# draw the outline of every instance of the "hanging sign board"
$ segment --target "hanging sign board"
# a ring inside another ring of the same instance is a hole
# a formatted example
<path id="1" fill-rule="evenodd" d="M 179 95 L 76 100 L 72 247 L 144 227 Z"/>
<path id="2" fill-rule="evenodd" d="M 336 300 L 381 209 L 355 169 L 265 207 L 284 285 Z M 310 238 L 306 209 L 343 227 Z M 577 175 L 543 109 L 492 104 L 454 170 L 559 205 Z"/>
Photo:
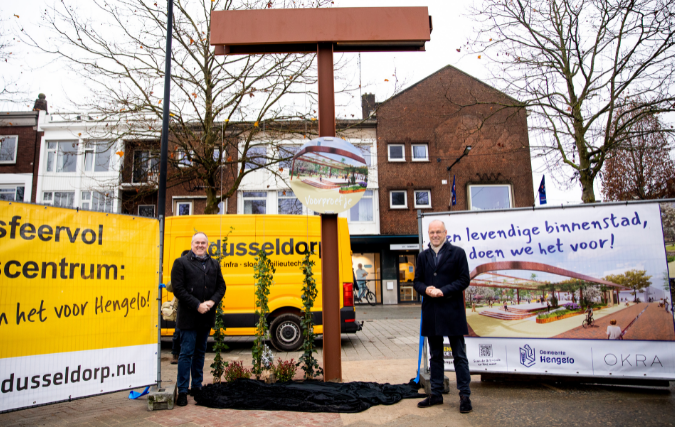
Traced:
<path id="1" fill-rule="evenodd" d="M 313 140 L 302 146 L 298 152 L 293 158 L 290 174 L 290 185 L 294 193 L 305 207 L 315 212 L 337 214 L 348 210 L 357 204 L 366 191 L 368 179 L 368 167 L 362 153 L 358 148 L 343 140 L 335 137 L 322 137 Z"/>

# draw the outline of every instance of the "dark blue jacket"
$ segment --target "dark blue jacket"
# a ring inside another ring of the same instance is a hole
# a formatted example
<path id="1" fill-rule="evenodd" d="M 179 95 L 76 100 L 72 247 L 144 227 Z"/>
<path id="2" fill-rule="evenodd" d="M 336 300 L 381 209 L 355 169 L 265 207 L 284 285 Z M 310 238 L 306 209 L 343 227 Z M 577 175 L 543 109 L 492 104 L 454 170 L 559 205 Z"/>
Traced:
<path id="1" fill-rule="evenodd" d="M 414 284 L 415 290 L 424 297 L 422 305 L 422 336 L 459 336 L 468 334 L 463 292 L 470 284 L 467 258 L 464 250 L 445 242 L 438 255 L 438 263 L 435 262 L 433 251 L 430 247 L 419 254 L 415 275 Z M 435 298 L 427 295 L 425 290 L 429 286 L 433 286 L 442 291 L 444 296 Z"/>
<path id="2" fill-rule="evenodd" d="M 203 267 L 201 261 L 194 257 L 191 251 L 175 260 L 171 273 L 171 277 L 174 294 L 178 299 L 177 328 L 189 330 L 195 329 L 212 328 L 215 323 L 216 309 L 225 294 L 226 287 L 219 264 L 216 260 L 209 257 Z M 198 312 L 199 304 L 211 299 L 216 305 L 203 315 Z"/>

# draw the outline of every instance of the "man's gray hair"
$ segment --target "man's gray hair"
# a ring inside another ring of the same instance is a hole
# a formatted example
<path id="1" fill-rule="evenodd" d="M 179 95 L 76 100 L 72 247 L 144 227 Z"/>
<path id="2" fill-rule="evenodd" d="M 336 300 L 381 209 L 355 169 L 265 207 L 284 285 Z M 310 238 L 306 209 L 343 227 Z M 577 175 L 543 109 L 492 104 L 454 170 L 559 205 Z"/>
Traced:
<path id="1" fill-rule="evenodd" d="M 203 235 L 206 239 L 208 244 L 208 236 L 203 232 L 196 232 L 192 237 L 191 243 L 192 242 L 194 242 L 195 237 L 199 235 Z"/>

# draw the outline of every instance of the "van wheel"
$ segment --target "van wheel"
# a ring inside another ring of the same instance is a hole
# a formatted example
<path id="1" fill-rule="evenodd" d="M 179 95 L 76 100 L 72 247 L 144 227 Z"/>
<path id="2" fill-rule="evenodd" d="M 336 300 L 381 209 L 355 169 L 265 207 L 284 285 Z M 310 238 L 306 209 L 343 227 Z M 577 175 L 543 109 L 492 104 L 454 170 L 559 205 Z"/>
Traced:
<path id="1" fill-rule="evenodd" d="M 282 314 L 274 319 L 271 324 L 270 331 L 271 341 L 274 347 L 280 351 L 293 351 L 299 349 L 303 342 L 303 337 L 302 333 L 301 320 L 298 316 L 291 314 Z"/>

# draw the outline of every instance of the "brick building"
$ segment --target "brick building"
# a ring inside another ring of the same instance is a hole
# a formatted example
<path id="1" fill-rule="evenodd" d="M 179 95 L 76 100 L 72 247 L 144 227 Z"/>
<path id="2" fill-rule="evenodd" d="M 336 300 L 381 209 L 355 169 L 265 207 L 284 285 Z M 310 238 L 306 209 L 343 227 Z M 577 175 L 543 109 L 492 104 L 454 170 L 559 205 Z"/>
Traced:
<path id="1" fill-rule="evenodd" d="M 366 94 L 363 100 L 364 115 L 371 113 L 373 107 L 377 106 L 377 136 L 380 220 L 380 235 L 352 237 L 352 250 L 355 254 L 355 262 L 373 266 L 367 270 L 377 293 L 381 293 L 384 304 L 419 301 L 412 285 L 419 240 L 418 233 L 417 210 L 432 211 L 499 209 L 534 205 L 534 199 L 526 112 L 524 108 L 502 107 L 517 105 L 517 101 L 471 76 L 451 66 L 447 66 L 379 105 Z M 456 205 L 452 205 L 451 189 L 454 178 L 456 187 Z"/>
<path id="2" fill-rule="evenodd" d="M 39 168 L 39 144 L 43 133 L 37 130 L 40 118 L 44 117 L 47 112 L 47 104 L 43 94 L 37 101 L 34 111 L 20 112 L 0 112 L 0 200 L 12 201 L 35 202 L 36 198 L 37 179 Z"/>

